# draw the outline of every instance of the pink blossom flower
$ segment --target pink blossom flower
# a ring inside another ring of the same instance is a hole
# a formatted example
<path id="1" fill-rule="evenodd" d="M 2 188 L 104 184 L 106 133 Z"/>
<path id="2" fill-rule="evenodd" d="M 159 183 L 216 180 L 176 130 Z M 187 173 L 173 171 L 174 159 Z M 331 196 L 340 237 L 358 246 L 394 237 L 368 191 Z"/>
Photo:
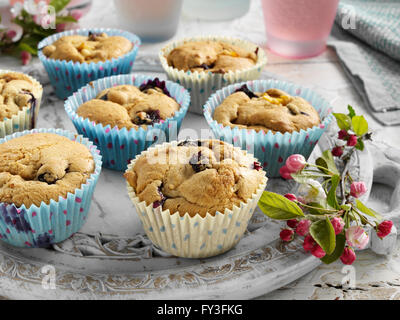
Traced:
<path id="1" fill-rule="evenodd" d="M 353 182 L 350 187 L 350 195 L 356 198 L 358 198 L 366 193 L 367 189 L 365 183 L 361 181 L 362 182 Z"/>
<path id="2" fill-rule="evenodd" d="M 325 256 L 326 254 L 324 250 L 317 244 L 315 244 L 311 250 L 311 254 L 314 256 L 318 258 L 321 258 Z"/>
<path id="3" fill-rule="evenodd" d="M 348 139 L 347 144 L 349 146 L 354 146 L 356 145 L 358 140 L 356 135 L 350 135 Z"/>
<path id="4" fill-rule="evenodd" d="M 338 133 L 338 139 L 344 140 L 345 139 L 348 137 L 348 132 L 345 130 L 340 130 Z"/>
<path id="5" fill-rule="evenodd" d="M 283 241 L 287 242 L 293 240 L 294 235 L 294 231 L 290 229 L 283 229 L 280 233 L 280 237 Z"/>
<path id="6" fill-rule="evenodd" d="M 316 243 L 312 237 L 311 235 L 307 235 L 304 239 L 303 245 L 303 249 L 307 252 L 312 250 L 312 249 Z"/>
<path id="7" fill-rule="evenodd" d="M 291 220 L 287 220 L 286 222 L 289 227 L 294 229 L 295 228 L 296 228 L 299 222 L 298 220 L 294 219 L 289 219 Z"/>
<path id="8" fill-rule="evenodd" d="M 311 223 L 311 221 L 306 219 L 300 220 L 296 228 L 296 233 L 301 236 L 306 236 L 308 234 Z"/>
<path id="9" fill-rule="evenodd" d="M 345 224 L 342 218 L 340 217 L 335 217 L 329 221 L 331 222 L 331 223 L 335 231 L 335 235 L 336 235 L 342 232 L 343 229 Z"/>
<path id="10" fill-rule="evenodd" d="M 299 154 L 294 154 L 290 156 L 289 156 L 286 161 L 286 166 L 289 170 L 291 173 L 295 173 L 301 170 L 305 167 L 306 163 L 305 157 Z"/>
<path id="11" fill-rule="evenodd" d="M 367 234 L 364 229 L 359 226 L 350 226 L 346 231 L 346 239 L 349 246 L 354 247 L 360 249 L 364 249 L 368 243 L 369 239 L 369 238 Z"/>
<path id="12" fill-rule="evenodd" d="M 386 236 L 390 233 L 393 226 L 393 222 L 389 220 L 387 220 L 380 223 L 377 228 L 377 236 L 381 238 L 387 237 Z"/>
<path id="13" fill-rule="evenodd" d="M 21 57 L 22 63 L 24 65 L 30 64 L 29 63 L 32 57 L 30 53 L 26 51 L 22 51 L 21 53 Z"/>
<path id="14" fill-rule="evenodd" d="M 333 148 L 332 151 L 332 155 L 338 157 L 342 156 L 343 152 L 343 147 L 339 146 L 337 146 Z"/>
<path id="15" fill-rule="evenodd" d="M 296 201 L 297 199 L 295 195 L 291 193 L 288 193 L 283 196 L 292 201 Z"/>
<path id="16" fill-rule="evenodd" d="M 343 252 L 341 256 L 340 255 L 340 260 L 341 260 L 343 264 L 347 265 L 351 265 L 356 259 L 356 255 L 353 249 L 349 247 L 345 247 Z"/>
<path id="17" fill-rule="evenodd" d="M 6 36 L 7 38 L 12 40 L 12 39 L 16 37 L 17 33 L 15 30 L 11 29 L 10 29 L 6 32 Z"/>
<path id="18" fill-rule="evenodd" d="M 287 180 L 292 179 L 291 173 L 292 173 L 287 167 L 286 165 L 285 165 L 280 168 L 279 172 L 282 178 L 286 179 Z"/>

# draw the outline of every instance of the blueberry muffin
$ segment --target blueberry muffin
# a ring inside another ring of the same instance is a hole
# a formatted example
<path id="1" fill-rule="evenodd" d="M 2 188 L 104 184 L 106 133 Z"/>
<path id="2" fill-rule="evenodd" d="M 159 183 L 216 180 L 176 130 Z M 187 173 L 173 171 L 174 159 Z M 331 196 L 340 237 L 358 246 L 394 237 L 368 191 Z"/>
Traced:
<path id="1" fill-rule="evenodd" d="M 77 62 L 81 63 L 102 62 L 120 57 L 132 50 L 133 46 L 132 42 L 122 36 L 109 36 L 105 33 L 95 33 L 89 32 L 88 36 L 78 35 L 73 35 L 63 36 L 51 44 L 46 46 L 42 50 L 43 54 L 48 58 L 56 60 L 61 60 Z"/>
<path id="2" fill-rule="evenodd" d="M 165 82 L 160 82 L 157 78 L 154 80 L 150 80 L 146 83 L 138 87 L 131 85 L 120 85 L 101 91 L 96 98 L 83 103 L 75 112 L 84 119 L 88 118 L 97 124 L 99 123 L 105 126 L 110 125 L 112 128 L 116 126 L 120 129 L 125 128 L 129 129 L 142 127 L 145 128 L 150 125 L 157 123 L 174 116 L 175 112 L 179 110 L 180 106 L 171 96 L 169 92 L 165 86 Z"/>
<path id="3" fill-rule="evenodd" d="M 148 150 L 144 155 L 138 157 L 132 167 L 126 171 L 125 176 L 128 183 L 133 189 L 140 201 L 145 201 L 147 205 L 153 204 L 153 208 L 161 207 L 164 211 L 169 209 L 171 215 L 178 211 L 181 217 L 187 213 L 192 217 L 199 215 L 204 218 L 207 213 L 214 215 L 218 212 L 224 213 L 225 209 L 231 209 L 235 206 L 240 208 L 242 203 L 250 199 L 256 191 L 265 180 L 265 174 L 260 165 L 253 157 L 248 155 L 243 151 L 219 140 L 187 140 L 174 145 L 170 144 L 157 148 Z"/>
<path id="4" fill-rule="evenodd" d="M 227 42 L 219 41 L 206 40 L 202 41 L 189 41 L 177 47 L 170 52 L 167 57 L 167 61 L 170 66 L 179 70 L 195 72 L 196 71 L 200 72 L 205 71 L 215 73 L 226 73 L 230 71 L 237 71 L 253 67 L 257 61 L 258 48 L 253 52 Z"/>
<path id="5" fill-rule="evenodd" d="M 39 83 L 38 83 L 28 76 L 21 73 L 13 72 L 8 72 L 4 73 L 0 73 L 0 122 L 11 118 L 16 115 L 26 107 L 32 110 L 34 115 L 37 110 L 34 108 L 39 108 L 39 104 L 42 96 L 42 88 Z M 32 117 L 32 121 L 34 121 L 34 117 Z"/>
<path id="6" fill-rule="evenodd" d="M 84 183 L 94 171 L 95 163 L 89 149 L 81 144 L 59 135 L 51 133 L 35 133 L 25 135 L 0 144 L 0 203 L 6 203 L 13 204 L 18 207 L 24 205 L 28 208 L 32 205 L 40 206 L 42 202 L 49 204 L 51 199 L 58 201 L 60 196 L 65 198 L 69 192 L 72 193 Z"/>
<path id="7" fill-rule="evenodd" d="M 253 129 L 258 132 L 262 130 L 282 133 L 306 130 L 320 124 L 320 118 L 318 113 L 311 104 L 301 97 L 297 96 L 292 96 L 281 90 L 272 88 L 264 92 L 251 92 L 245 84 L 243 86 L 227 97 L 214 111 L 213 118 L 220 124 L 234 128 L 249 129 Z"/>

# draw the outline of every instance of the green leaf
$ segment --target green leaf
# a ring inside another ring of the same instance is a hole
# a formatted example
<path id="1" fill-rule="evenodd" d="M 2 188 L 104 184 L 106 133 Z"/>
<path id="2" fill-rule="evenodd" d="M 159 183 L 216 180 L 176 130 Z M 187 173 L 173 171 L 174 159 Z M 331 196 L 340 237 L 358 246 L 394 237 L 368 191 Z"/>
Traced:
<path id="1" fill-rule="evenodd" d="M 342 254 L 345 247 L 346 241 L 345 235 L 343 234 L 340 234 L 336 235 L 336 245 L 334 251 L 330 254 L 329 255 L 327 254 L 322 258 L 320 259 L 323 263 L 328 264 L 329 264 L 339 259 Z"/>
<path id="2" fill-rule="evenodd" d="M 351 119 L 348 115 L 341 113 L 333 113 L 333 114 L 335 117 L 338 125 L 340 129 L 345 130 L 347 131 L 351 129 Z"/>
<path id="3" fill-rule="evenodd" d="M 333 227 L 328 217 L 326 219 L 317 221 L 312 224 L 310 228 L 310 233 L 313 238 L 321 247 L 328 255 L 332 254 L 334 250 L 336 245 L 336 241 L 335 232 Z"/>
<path id="4" fill-rule="evenodd" d="M 368 131 L 368 123 L 365 119 L 364 116 L 355 116 L 351 119 L 353 130 L 358 137 L 359 135 L 359 137 L 367 133 Z"/>
<path id="5" fill-rule="evenodd" d="M 330 150 L 327 150 L 323 152 L 322 156 L 317 159 L 316 162 L 317 165 L 327 169 L 333 173 L 339 175 L 339 172 L 334 161 L 333 156 Z M 325 171 L 320 169 L 320 170 L 326 172 L 324 173 L 328 173 L 328 171 Z"/>
<path id="6" fill-rule="evenodd" d="M 21 51 L 26 51 L 32 54 L 33 55 L 37 55 L 37 51 L 36 47 L 33 47 L 29 45 L 30 44 L 24 42 L 20 42 L 18 46 Z"/>
<path id="7" fill-rule="evenodd" d="M 298 205 L 281 195 L 268 191 L 264 191 L 258 203 L 259 206 L 263 213 L 272 219 L 285 220 L 296 218 L 300 216 L 304 216 L 303 212 Z"/>
<path id="8" fill-rule="evenodd" d="M 71 0 L 51 0 L 49 5 L 53 6 L 55 9 L 56 13 L 57 13 L 66 7 L 70 1 Z"/>
<path id="9" fill-rule="evenodd" d="M 339 175 L 336 174 L 332 176 L 331 181 L 331 185 L 329 191 L 327 195 L 327 203 L 331 206 L 336 209 L 340 209 L 340 207 L 338 203 L 336 195 L 336 191 L 341 179 Z"/>
<path id="10" fill-rule="evenodd" d="M 349 114 L 347 115 L 351 118 L 352 118 L 356 115 L 355 111 L 351 105 L 348 105 Z"/>
<path id="11" fill-rule="evenodd" d="M 365 146 L 364 147 L 364 143 L 362 139 L 360 137 L 357 141 L 357 143 L 355 147 L 357 149 L 363 151 Z"/>
<path id="12" fill-rule="evenodd" d="M 356 208 L 361 211 L 361 212 L 378 220 L 380 220 L 384 218 L 379 214 L 373 210 L 365 206 L 360 200 L 356 199 Z"/>

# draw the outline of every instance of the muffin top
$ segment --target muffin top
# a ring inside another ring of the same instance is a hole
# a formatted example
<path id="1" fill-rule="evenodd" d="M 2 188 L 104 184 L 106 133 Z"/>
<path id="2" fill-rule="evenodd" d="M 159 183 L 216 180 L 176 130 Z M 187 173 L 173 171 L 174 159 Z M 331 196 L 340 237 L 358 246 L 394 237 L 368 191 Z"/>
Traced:
<path id="1" fill-rule="evenodd" d="M 77 142 L 72 141 L 65 137 L 50 133 L 35 133 L 22 136 L 8 141 L 0 145 L 0 202 L 13 204 L 20 208 L 23 204 L 28 208 L 33 204 L 39 207 L 42 201 L 49 205 L 51 199 L 58 201 L 59 196 L 66 197 L 68 192 L 72 193 L 83 184 L 94 170 L 95 164 L 92 156 L 89 150 L 83 145 Z"/>
<path id="2" fill-rule="evenodd" d="M 100 123 L 104 126 L 110 125 L 112 127 L 116 126 L 120 129 L 125 128 L 129 130 L 140 126 L 146 128 L 148 125 L 152 125 L 173 116 L 180 106 L 173 98 L 171 98 L 164 81 L 160 82 L 157 78 L 138 87 L 131 85 L 120 85 L 104 90 L 98 94 L 96 98 L 88 101 L 84 103 L 77 109 L 76 113 L 83 118 L 87 118 L 96 123 Z"/>
<path id="3" fill-rule="evenodd" d="M 187 42 L 177 47 L 170 52 L 166 58 L 169 65 L 174 68 L 185 71 L 200 72 L 204 71 L 216 73 L 223 73 L 240 70 L 252 67 L 256 64 L 258 48 L 253 52 L 247 50 L 237 46 L 221 41 L 193 41 Z"/>
<path id="4" fill-rule="evenodd" d="M 304 130 L 320 124 L 320 120 L 318 112 L 305 100 L 298 96 L 292 96 L 282 90 L 276 89 L 269 89 L 265 92 L 261 93 L 255 93 L 249 90 L 246 85 L 244 85 L 229 96 L 215 109 L 213 119 L 225 126 L 236 127 L 246 129 L 262 130 L 283 133 Z"/>
<path id="5" fill-rule="evenodd" d="M 137 159 L 133 167 L 125 173 L 125 177 L 134 190 L 140 201 L 145 201 L 147 205 L 153 204 L 154 208 L 161 206 L 163 210 L 169 209 L 171 214 L 178 212 L 182 216 L 187 212 L 191 216 L 199 214 L 204 218 L 208 212 L 214 216 L 217 211 L 224 213 L 225 208 L 232 209 L 234 205 L 239 206 L 241 202 L 246 202 L 256 191 L 265 180 L 265 173 L 258 162 L 251 156 L 227 143 L 217 140 L 186 140 L 174 146 L 170 144 L 149 151 Z"/>
<path id="6" fill-rule="evenodd" d="M 88 36 L 78 35 L 63 36 L 51 44 L 43 48 L 42 52 L 47 57 L 51 59 L 71 61 L 83 63 L 97 62 L 101 62 L 122 56 L 128 52 L 133 48 L 133 44 L 127 38 L 120 36 L 109 36 L 103 32 L 98 34 L 90 32 Z"/>
<path id="7" fill-rule="evenodd" d="M 35 107 L 37 99 L 41 96 L 42 89 L 38 84 L 33 82 L 28 76 L 20 73 L 9 72 L 9 73 L 0 74 L 0 122 L 15 115 L 25 107 L 32 108 L 30 107 Z"/>

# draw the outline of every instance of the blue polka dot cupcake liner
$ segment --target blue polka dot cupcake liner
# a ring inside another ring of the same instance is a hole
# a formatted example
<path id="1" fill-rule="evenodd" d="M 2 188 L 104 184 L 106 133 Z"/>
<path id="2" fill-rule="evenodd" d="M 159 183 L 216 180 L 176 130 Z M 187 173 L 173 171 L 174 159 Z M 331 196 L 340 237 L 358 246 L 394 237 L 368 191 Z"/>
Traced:
<path id="1" fill-rule="evenodd" d="M 172 117 L 149 126 L 145 129 L 141 127 L 128 130 L 126 128 L 120 129 L 118 127 L 104 126 L 79 116 L 76 111 L 83 103 L 94 98 L 103 90 L 118 85 L 127 84 L 139 86 L 155 78 L 137 74 L 130 74 L 128 75 L 119 75 L 100 79 L 80 89 L 65 101 L 65 110 L 79 133 L 93 141 L 100 151 L 103 158 L 103 166 L 107 168 L 119 171 L 125 171 L 130 161 L 153 144 L 168 141 L 177 137 L 180 127 L 189 107 L 190 101 L 190 95 L 186 89 L 179 85 L 170 81 L 166 81 L 166 87 L 171 97 L 175 99 L 179 104 L 181 108 Z"/>
<path id="2" fill-rule="evenodd" d="M 221 88 L 230 84 L 259 78 L 263 69 L 267 63 L 267 57 L 263 49 L 255 44 L 245 40 L 221 36 L 202 36 L 200 37 L 186 38 L 173 42 L 162 48 L 158 55 L 162 66 L 167 75 L 169 80 L 176 82 L 184 86 L 191 93 L 191 105 L 189 111 L 198 114 L 203 114 L 203 106 L 211 94 Z M 228 42 L 229 43 L 245 49 L 251 52 L 257 52 L 257 62 L 253 67 L 233 72 L 233 70 L 223 74 L 204 71 L 202 72 L 195 72 L 180 70 L 169 66 L 167 59 L 170 52 L 177 47 L 189 41 L 204 41 L 204 40 Z"/>
<path id="3" fill-rule="evenodd" d="M 293 83 L 275 80 L 254 80 L 231 85 L 224 88 L 218 91 L 209 98 L 203 108 L 204 115 L 216 138 L 234 145 L 253 154 L 261 164 L 266 172 L 268 177 L 280 177 L 279 170 L 284 165 L 287 158 L 293 154 L 301 154 L 307 159 L 332 120 L 332 108 L 327 101 L 311 90 Z M 264 92 L 271 88 L 281 89 L 291 95 L 299 96 L 305 99 L 316 109 L 320 116 L 321 122 L 320 124 L 306 130 L 301 129 L 300 131 L 281 133 L 266 132 L 262 130 L 258 132 L 252 129 L 248 129 L 232 128 L 228 126 L 224 126 L 213 119 L 214 110 L 230 95 L 244 84 L 253 92 Z"/>
<path id="4" fill-rule="evenodd" d="M 97 79 L 120 74 L 126 74 L 130 73 L 140 46 L 141 42 L 139 37 L 129 32 L 117 29 L 101 28 L 95 28 L 93 29 L 78 29 L 61 32 L 43 39 L 38 45 L 38 56 L 45 68 L 47 72 L 56 94 L 61 99 L 65 99 L 80 88 L 90 82 Z M 123 36 L 132 42 L 133 48 L 123 56 L 102 62 L 81 63 L 72 61 L 49 59 L 43 54 L 42 50 L 45 46 L 49 45 L 64 36 L 75 35 L 88 35 L 89 32 L 96 33 L 105 33 L 110 36 Z"/>
<path id="5" fill-rule="evenodd" d="M 225 209 L 224 212 L 216 212 L 214 216 L 208 212 L 204 218 L 198 214 L 191 217 L 189 213 L 181 214 L 178 212 L 171 214 L 169 210 L 162 210 L 162 207 L 153 208 L 153 204 L 147 205 L 145 201 L 140 202 L 133 188 L 127 183 L 128 194 L 135 207 L 145 232 L 152 243 L 164 251 L 172 255 L 185 258 L 207 258 L 221 254 L 231 249 L 239 242 L 246 230 L 250 219 L 267 184 L 267 178 L 264 176 L 264 180 L 260 185 L 252 197 L 245 202 L 241 202 L 239 206 L 235 206 L 231 209 Z M 128 165 L 128 170 L 132 169 L 138 157 Z M 178 141 L 172 141 L 170 145 L 177 145 Z M 168 144 L 163 144 L 155 147 L 163 148 Z M 247 154 L 254 160 L 253 155 Z M 143 155 L 151 149 L 142 153 Z"/>
<path id="6" fill-rule="evenodd" d="M 10 118 L 0 119 L 0 138 L 4 138 L 5 136 L 10 135 L 14 133 L 32 129 L 35 127 L 39 111 L 42 98 L 43 90 L 42 86 L 37 80 L 30 76 L 23 73 L 18 72 L 10 70 L 0 70 L 0 75 L 8 73 L 14 73 L 21 74 L 29 79 L 37 88 L 39 95 L 35 96 L 35 99 L 32 103 L 32 107 L 25 107 L 21 110 L 15 115 Z"/>
<path id="7" fill-rule="evenodd" d="M 101 157 L 96 147 L 93 143 L 86 138 L 71 132 L 59 129 L 34 129 L 12 134 L 0 140 L 0 144 L 21 136 L 33 133 L 52 133 L 67 137 L 71 140 L 76 141 L 86 146 L 90 151 L 93 157 L 95 164 L 95 170 L 87 180 L 80 188 L 75 189 L 74 193 L 68 193 L 66 199 L 60 196 L 58 200 L 51 200 L 49 204 L 43 203 L 39 206 L 33 205 L 28 208 L 24 205 L 17 207 L 14 204 L 0 203 L 0 240 L 14 246 L 27 248 L 48 247 L 54 243 L 58 243 L 65 240 L 75 233 L 79 231 L 87 219 L 92 198 L 101 169 Z"/>

